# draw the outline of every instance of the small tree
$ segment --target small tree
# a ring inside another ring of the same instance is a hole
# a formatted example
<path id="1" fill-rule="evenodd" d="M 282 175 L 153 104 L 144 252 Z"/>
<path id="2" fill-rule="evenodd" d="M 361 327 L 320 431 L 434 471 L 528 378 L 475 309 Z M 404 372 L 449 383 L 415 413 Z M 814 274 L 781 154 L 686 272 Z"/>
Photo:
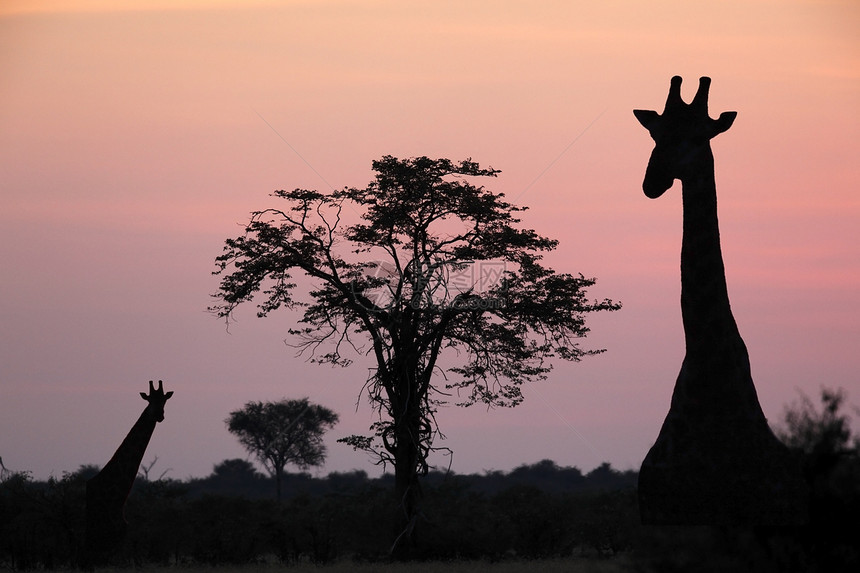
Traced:
<path id="1" fill-rule="evenodd" d="M 307 397 L 299 400 L 284 400 L 277 402 L 249 402 L 242 409 L 231 412 L 225 421 L 230 432 L 235 435 L 248 452 L 256 456 L 263 466 L 275 478 L 278 501 L 283 497 L 281 487 L 285 465 L 292 464 L 302 469 L 321 465 L 325 460 L 326 448 L 322 440 L 323 434 L 337 423 L 338 415 L 325 407 L 309 403 Z"/>
<path id="2" fill-rule="evenodd" d="M 857 549 L 856 519 L 860 509 L 860 436 L 852 433 L 851 415 L 846 410 L 847 395 L 844 389 L 830 389 L 822 386 L 820 394 L 820 409 L 802 391 L 799 399 L 785 408 L 781 426 L 776 429 L 777 436 L 800 455 L 810 494 L 808 525 L 798 531 L 791 544 L 806 548 L 806 558 L 809 570 L 824 571 L 860 571 L 860 553 Z M 853 407 L 854 414 L 860 413 L 860 409 Z"/>
<path id="3" fill-rule="evenodd" d="M 846 393 L 844 389 L 833 390 L 822 386 L 820 398 L 822 409 L 818 411 L 810 398 L 801 392 L 800 400 L 785 408 L 783 416 L 783 425 L 777 428 L 775 433 L 787 446 L 803 454 L 805 470 L 808 478 L 814 475 L 820 476 L 828 473 L 842 461 L 848 457 L 857 455 L 860 450 L 860 437 L 854 437 L 852 444 L 851 421 L 850 416 L 842 411 L 846 398 Z"/>
<path id="4" fill-rule="evenodd" d="M 553 358 L 574 361 L 603 351 L 582 349 L 577 341 L 586 336 L 585 313 L 620 308 L 612 300 L 588 301 L 585 292 L 596 280 L 557 272 L 540 264 L 541 252 L 555 249 L 558 242 L 517 226 L 516 212 L 526 209 L 505 202 L 502 197 L 470 182 L 472 178 L 497 176 L 498 171 L 473 162 L 421 157 L 404 160 L 388 156 L 372 163 L 376 178 L 364 189 L 348 188 L 327 194 L 309 190 L 278 191 L 273 194 L 287 202 L 288 208 L 254 212 L 243 236 L 227 240 L 216 274 L 224 273 L 213 311 L 228 321 L 234 309 L 262 292 L 258 317 L 280 308 L 304 308 L 303 327 L 290 330 L 313 361 L 348 366 L 347 348 L 372 356 L 375 363 L 363 388 L 379 415 L 371 436 L 353 436 L 344 440 L 355 447 L 377 454 L 380 462 L 394 465 L 396 494 L 407 522 L 404 532 L 412 532 L 420 498 L 419 476 L 428 472 L 428 457 L 439 433 L 435 417 L 437 407 L 456 391 L 460 405 L 516 406 L 522 399 L 521 384 L 546 377 Z M 315 281 L 310 303 L 294 299 L 293 272 L 303 273 Z M 456 362 L 442 363 L 439 358 L 445 350 Z M 356 212 L 361 220 L 350 225 L 344 222 Z"/>

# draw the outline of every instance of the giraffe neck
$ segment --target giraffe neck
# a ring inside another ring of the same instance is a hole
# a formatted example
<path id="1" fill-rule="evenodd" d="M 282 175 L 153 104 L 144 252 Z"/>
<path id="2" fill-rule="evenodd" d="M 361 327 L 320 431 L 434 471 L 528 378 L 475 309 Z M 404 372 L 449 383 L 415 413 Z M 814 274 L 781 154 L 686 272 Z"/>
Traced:
<path id="1" fill-rule="evenodd" d="M 156 418 L 148 406 L 140 416 L 127 435 L 113 456 L 98 475 L 105 480 L 110 480 L 127 493 L 131 488 L 138 472 L 156 424 Z"/>
<path id="2" fill-rule="evenodd" d="M 709 151 L 698 168 L 693 170 L 694 175 L 683 179 L 683 234 L 681 256 L 681 307 L 688 357 L 696 357 L 704 353 L 714 353 L 715 341 L 740 338 L 730 307 L 724 266 L 720 244 L 713 156 Z"/>

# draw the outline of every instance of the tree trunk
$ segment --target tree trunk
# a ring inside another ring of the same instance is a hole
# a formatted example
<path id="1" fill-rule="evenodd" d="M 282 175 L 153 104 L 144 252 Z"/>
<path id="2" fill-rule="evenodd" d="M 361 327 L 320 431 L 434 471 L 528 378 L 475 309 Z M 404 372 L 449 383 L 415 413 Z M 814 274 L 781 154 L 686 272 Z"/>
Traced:
<path id="1" fill-rule="evenodd" d="M 411 400 L 402 418 L 396 421 L 395 477 L 395 491 L 398 513 L 396 538 L 392 547 L 392 554 L 401 558 L 406 558 L 412 553 L 416 544 L 415 528 L 421 512 L 420 508 L 422 493 L 419 481 L 419 468 L 422 464 L 420 449 L 421 413 L 417 400 Z"/>

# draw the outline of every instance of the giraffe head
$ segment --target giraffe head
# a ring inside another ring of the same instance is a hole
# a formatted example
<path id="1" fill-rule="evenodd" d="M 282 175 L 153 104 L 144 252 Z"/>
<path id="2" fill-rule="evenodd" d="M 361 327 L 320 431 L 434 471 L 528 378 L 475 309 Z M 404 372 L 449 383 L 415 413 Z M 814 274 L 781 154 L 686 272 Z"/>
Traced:
<path id="1" fill-rule="evenodd" d="M 164 393 L 161 379 L 158 382 L 158 386 L 157 390 L 154 388 L 153 381 L 149 380 L 149 394 L 140 393 L 141 397 L 149 403 L 148 409 L 158 423 L 164 420 L 164 407 L 167 400 L 173 395 L 173 391 Z"/>
<path id="2" fill-rule="evenodd" d="M 711 80 L 707 77 L 700 78 L 698 91 L 689 105 L 682 100 L 680 91 L 682 79 L 679 75 L 671 79 L 670 89 L 662 116 L 653 110 L 634 110 L 634 114 L 638 120 L 649 132 L 656 144 L 650 158 L 643 184 L 643 190 L 648 198 L 657 198 L 672 186 L 674 179 L 684 180 L 699 175 L 703 160 L 712 159 L 709 140 L 730 128 L 738 112 L 723 112 L 717 120 L 708 116 L 708 93 Z"/>

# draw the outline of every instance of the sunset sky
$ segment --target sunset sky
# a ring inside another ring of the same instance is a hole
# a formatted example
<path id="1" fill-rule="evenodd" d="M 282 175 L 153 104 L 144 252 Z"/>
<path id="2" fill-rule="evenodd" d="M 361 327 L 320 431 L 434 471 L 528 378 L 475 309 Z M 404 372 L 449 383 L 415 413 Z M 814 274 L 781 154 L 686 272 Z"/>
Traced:
<path id="1" fill-rule="evenodd" d="M 105 464 L 146 404 L 137 396 L 152 378 L 174 392 L 144 460 L 159 459 L 152 472 L 179 479 L 210 474 L 215 463 L 247 455 L 223 423 L 229 412 L 252 400 L 307 397 L 340 413 L 341 421 L 328 435 L 329 461 L 317 473 L 358 469 L 377 473 L 369 459 L 334 440 L 367 430 L 375 415 L 359 394 L 369 364 L 361 358 L 348 370 L 309 365 L 283 343 L 296 316 L 284 312 L 260 321 L 249 304 L 229 329 L 206 311 L 219 280 L 211 275 L 225 238 L 239 235 L 251 211 L 272 205 L 274 189 L 362 187 L 371 179 L 371 161 L 385 155 L 469 158 L 502 171 L 487 187 L 528 208 L 522 224 L 561 242 L 547 260 L 556 270 L 598 277 L 590 296 L 620 300 L 622 311 L 593 317 L 586 347 L 608 350 L 579 364 L 559 363 L 547 381 L 524 387 L 525 402 L 516 409 L 446 408 L 437 416 L 458 473 L 504 470 L 546 458 L 587 470 L 605 461 L 620 469 L 638 468 L 662 425 L 684 353 L 680 306 L 681 184 L 657 200 L 646 199 L 640 187 L 653 142 L 631 113 L 634 108 L 662 110 L 672 75 L 684 76 L 683 94 L 689 101 L 702 74 L 712 77 L 710 112 L 738 111 L 733 128 L 713 140 L 723 250 L 733 312 L 749 350 L 759 400 L 773 426 L 800 390 L 816 399 L 821 386 L 844 387 L 852 404 L 860 404 L 860 9 L 857 0 L 595 1 L 215 1 L 4 1 L 0 8 L 0 455 L 6 467 L 44 479 L 86 464 Z"/>

